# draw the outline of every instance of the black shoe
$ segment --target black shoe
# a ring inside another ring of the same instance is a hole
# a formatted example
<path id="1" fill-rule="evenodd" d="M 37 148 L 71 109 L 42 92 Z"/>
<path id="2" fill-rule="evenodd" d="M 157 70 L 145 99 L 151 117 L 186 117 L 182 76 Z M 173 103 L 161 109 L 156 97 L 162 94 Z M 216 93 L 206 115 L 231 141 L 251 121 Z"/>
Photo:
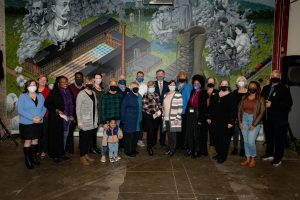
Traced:
<path id="1" fill-rule="evenodd" d="M 89 149 L 89 153 L 94 154 L 98 154 L 98 153 L 94 147 L 90 147 Z"/>
<path id="2" fill-rule="evenodd" d="M 238 151 L 237 147 L 236 149 L 235 147 L 231 153 L 231 155 L 237 155 Z"/>
<path id="3" fill-rule="evenodd" d="M 52 159 L 54 163 L 60 163 L 62 160 L 61 159 L 57 157 L 53 157 Z"/>
<path id="4" fill-rule="evenodd" d="M 150 148 L 147 148 L 148 154 L 151 156 L 153 156 L 153 150 L 150 146 Z"/>
<path id="5" fill-rule="evenodd" d="M 97 154 L 101 154 L 101 151 L 95 144 L 93 148 L 95 150 Z"/>
<path id="6" fill-rule="evenodd" d="M 188 157 L 192 155 L 192 151 L 188 149 L 187 150 L 185 154 L 186 157 Z"/>
<path id="7" fill-rule="evenodd" d="M 216 161 L 220 164 L 224 163 L 226 159 L 222 158 L 223 159 L 219 159 Z"/>
<path id="8" fill-rule="evenodd" d="M 134 152 L 133 150 L 133 154 L 139 154 L 139 152 L 135 150 Z"/>
<path id="9" fill-rule="evenodd" d="M 198 152 L 195 152 L 190 156 L 194 159 L 201 156 L 202 155 Z"/>
<path id="10" fill-rule="evenodd" d="M 170 151 L 169 156 L 172 157 L 174 156 L 175 152 L 174 151 Z"/>
<path id="11" fill-rule="evenodd" d="M 220 158 L 218 157 L 220 156 L 216 155 L 211 158 L 214 160 L 218 160 Z"/>
<path id="12" fill-rule="evenodd" d="M 132 153 L 126 153 L 125 155 L 129 156 L 130 157 L 136 157 L 136 155 Z"/>
<path id="13" fill-rule="evenodd" d="M 24 147 L 23 149 L 25 160 L 25 165 L 27 168 L 28 169 L 34 169 L 34 167 L 31 161 L 30 156 L 30 150 L 28 150 L 32 147 Z"/>
<path id="14" fill-rule="evenodd" d="M 168 155 L 172 152 L 169 150 L 168 150 L 164 153 L 167 155 Z"/>
<path id="15" fill-rule="evenodd" d="M 240 149 L 240 157 L 245 157 L 245 150 L 244 149 Z"/>
<path id="16" fill-rule="evenodd" d="M 62 158 L 60 159 L 65 160 L 69 160 L 71 158 L 65 155 L 64 155 L 60 157 Z"/>
<path id="17" fill-rule="evenodd" d="M 31 162 L 35 165 L 40 165 L 40 163 L 38 159 L 37 153 L 38 149 L 38 145 L 32 145 L 31 148 L 31 153 L 30 151 L 31 156 L 30 154 L 31 158 Z"/>

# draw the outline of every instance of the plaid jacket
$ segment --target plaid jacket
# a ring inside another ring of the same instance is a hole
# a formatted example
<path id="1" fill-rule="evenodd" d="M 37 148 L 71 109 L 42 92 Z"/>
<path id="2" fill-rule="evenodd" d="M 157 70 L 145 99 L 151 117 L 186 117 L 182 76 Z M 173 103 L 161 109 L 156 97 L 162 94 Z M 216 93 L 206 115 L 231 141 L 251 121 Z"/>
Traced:
<path id="1" fill-rule="evenodd" d="M 107 93 L 103 95 L 101 105 L 102 103 L 101 110 L 103 124 L 110 120 L 108 119 L 115 118 L 116 120 L 120 120 L 121 112 L 121 106 L 123 95 L 120 93 L 112 94 L 108 92 L 109 93 Z"/>

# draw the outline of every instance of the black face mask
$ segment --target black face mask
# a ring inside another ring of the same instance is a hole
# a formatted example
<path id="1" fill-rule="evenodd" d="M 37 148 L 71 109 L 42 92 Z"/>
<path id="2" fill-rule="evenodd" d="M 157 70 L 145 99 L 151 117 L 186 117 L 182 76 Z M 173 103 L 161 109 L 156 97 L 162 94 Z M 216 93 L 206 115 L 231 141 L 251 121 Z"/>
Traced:
<path id="1" fill-rule="evenodd" d="M 251 94 L 253 94 L 257 92 L 257 88 L 250 88 L 248 89 Z"/>
<path id="2" fill-rule="evenodd" d="M 139 89 L 138 87 L 135 87 L 131 90 L 135 93 L 138 93 Z"/>
<path id="3" fill-rule="evenodd" d="M 92 90 L 94 86 L 92 85 L 94 84 L 86 84 L 85 86 L 87 89 Z"/>
<path id="4" fill-rule="evenodd" d="M 81 86 L 82 86 L 83 82 L 83 80 L 81 79 L 75 79 L 75 81 L 76 85 Z"/>
<path id="5" fill-rule="evenodd" d="M 117 91 L 117 88 L 119 87 L 115 86 L 110 86 L 110 90 L 113 91 Z"/>
<path id="6" fill-rule="evenodd" d="M 220 86 L 220 90 L 224 92 L 227 91 L 228 91 L 228 86 Z"/>
<path id="7" fill-rule="evenodd" d="M 275 83 L 275 84 L 280 82 L 281 79 L 276 77 L 272 77 L 271 79 L 271 83 Z"/>
<path id="8" fill-rule="evenodd" d="M 209 88 L 214 88 L 215 85 L 212 83 L 208 83 L 207 86 Z"/>
<path id="9" fill-rule="evenodd" d="M 182 83 L 186 82 L 186 79 L 179 79 L 179 82 Z"/>

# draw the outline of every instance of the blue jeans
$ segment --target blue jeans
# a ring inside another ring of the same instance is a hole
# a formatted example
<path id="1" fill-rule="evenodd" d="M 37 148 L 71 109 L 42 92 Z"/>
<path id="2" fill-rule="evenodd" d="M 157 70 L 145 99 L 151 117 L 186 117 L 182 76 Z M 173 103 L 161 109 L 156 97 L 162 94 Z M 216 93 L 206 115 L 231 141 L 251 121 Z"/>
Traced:
<path id="1" fill-rule="evenodd" d="M 250 127 L 253 121 L 253 114 L 243 113 L 243 118 L 242 122 L 243 126 L 242 132 L 244 140 L 245 153 L 246 157 L 255 157 L 256 155 L 256 146 L 255 142 L 257 137 L 260 130 L 261 125 L 259 124 L 253 129 L 250 131 L 249 132 L 249 127 Z"/>
<path id="2" fill-rule="evenodd" d="M 68 139 L 69 131 L 69 127 L 68 125 L 67 130 L 64 130 L 64 151 L 66 149 L 67 137 Z"/>
<path id="3" fill-rule="evenodd" d="M 109 152 L 109 156 L 110 160 L 112 158 L 116 158 L 118 155 L 118 142 L 113 142 L 115 143 L 108 143 Z"/>

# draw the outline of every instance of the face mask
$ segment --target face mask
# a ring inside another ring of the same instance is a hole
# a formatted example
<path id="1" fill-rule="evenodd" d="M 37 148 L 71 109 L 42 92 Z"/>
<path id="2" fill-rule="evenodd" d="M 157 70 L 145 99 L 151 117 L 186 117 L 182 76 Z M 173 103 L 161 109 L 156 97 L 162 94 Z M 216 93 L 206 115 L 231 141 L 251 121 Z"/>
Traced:
<path id="1" fill-rule="evenodd" d="M 30 86 L 27 88 L 29 92 L 33 93 L 36 92 L 37 88 L 36 86 Z"/>
<path id="2" fill-rule="evenodd" d="M 194 84 L 193 86 L 195 90 L 201 89 L 200 88 L 201 85 L 199 84 Z"/>
<path id="3" fill-rule="evenodd" d="M 140 83 L 142 83 L 144 80 L 145 79 L 141 77 L 137 77 L 136 80 Z"/>
<path id="4" fill-rule="evenodd" d="M 138 93 L 139 89 L 138 87 L 135 87 L 131 90 L 135 93 Z"/>
<path id="5" fill-rule="evenodd" d="M 280 82 L 281 79 L 276 77 L 272 77 L 271 79 L 271 83 L 275 83 L 275 84 Z"/>
<path id="6" fill-rule="evenodd" d="M 90 90 L 94 89 L 93 88 L 93 84 L 89 83 L 90 84 L 85 84 L 85 87 Z"/>
<path id="7" fill-rule="evenodd" d="M 98 85 L 100 85 L 102 81 L 100 80 L 95 80 L 95 84 Z"/>
<path id="8" fill-rule="evenodd" d="M 158 81 L 160 81 L 164 80 L 164 77 L 162 76 L 158 76 L 156 77 Z"/>
<path id="9" fill-rule="evenodd" d="M 148 88 L 148 92 L 150 93 L 154 93 L 155 92 L 155 88 Z"/>
<path id="10" fill-rule="evenodd" d="M 120 89 L 120 90 L 124 92 L 126 88 L 125 85 L 118 84 L 120 85 L 118 85 Z"/>
<path id="11" fill-rule="evenodd" d="M 242 88 L 245 87 L 245 82 L 244 81 L 240 81 L 239 83 L 238 81 L 238 86 Z"/>
<path id="12" fill-rule="evenodd" d="M 250 88 L 248 89 L 251 94 L 253 94 L 257 92 L 257 88 Z"/>
<path id="13" fill-rule="evenodd" d="M 126 84 L 126 80 L 120 80 L 119 79 L 118 84 L 123 85 L 125 86 Z"/>
<path id="14" fill-rule="evenodd" d="M 113 91 L 117 91 L 117 86 L 110 86 L 110 90 Z"/>
<path id="15" fill-rule="evenodd" d="M 177 86 L 168 86 L 169 90 L 171 91 L 175 91 L 176 87 Z"/>
<path id="16" fill-rule="evenodd" d="M 182 83 L 186 82 L 186 79 L 179 79 L 179 82 Z"/>
<path id="17" fill-rule="evenodd" d="M 83 80 L 81 79 L 75 79 L 75 81 L 76 85 L 81 86 L 82 86 L 83 82 Z"/>
<path id="18" fill-rule="evenodd" d="M 224 91 L 228 91 L 228 86 L 220 86 L 221 91 L 226 92 Z"/>
<path id="19" fill-rule="evenodd" d="M 214 84 L 212 83 L 208 83 L 207 86 L 209 88 L 214 88 Z"/>

